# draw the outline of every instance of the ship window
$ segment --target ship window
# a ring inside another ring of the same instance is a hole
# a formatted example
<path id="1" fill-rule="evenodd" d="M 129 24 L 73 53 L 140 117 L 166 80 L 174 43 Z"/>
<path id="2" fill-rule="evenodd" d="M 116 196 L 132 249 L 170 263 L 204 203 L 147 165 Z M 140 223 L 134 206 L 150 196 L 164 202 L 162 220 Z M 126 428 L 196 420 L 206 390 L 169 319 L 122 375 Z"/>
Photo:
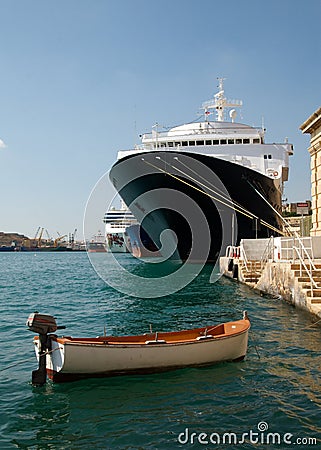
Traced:
<path id="1" fill-rule="evenodd" d="M 246 138 L 243 139 L 243 144 L 249 144 L 250 143 L 250 139 Z"/>
<path id="2" fill-rule="evenodd" d="M 219 140 L 213 140 L 213 145 L 219 145 Z"/>
<path id="3" fill-rule="evenodd" d="M 173 142 L 168 142 L 168 147 L 173 147 L 174 143 L 173 145 Z"/>
<path id="4" fill-rule="evenodd" d="M 242 139 L 236 139 L 235 142 L 237 144 L 242 144 Z"/>
<path id="5" fill-rule="evenodd" d="M 182 145 L 181 144 L 181 142 L 175 142 L 175 147 Z"/>
<path id="6" fill-rule="evenodd" d="M 267 155 L 265 153 L 264 155 L 264 159 L 267 159 Z"/>
<path id="7" fill-rule="evenodd" d="M 188 144 L 188 142 L 186 141 L 182 141 L 182 146 L 187 146 Z"/>
<path id="8" fill-rule="evenodd" d="M 222 144 L 226 144 L 227 142 L 227 140 L 225 139 L 221 139 L 220 142 L 221 146 Z"/>
<path id="9" fill-rule="evenodd" d="M 191 146 L 195 146 L 195 141 L 189 141 L 188 145 Z"/>
<path id="10" fill-rule="evenodd" d="M 212 145 L 212 141 L 210 140 L 206 140 L 205 143 L 207 145 Z"/>
<path id="11" fill-rule="evenodd" d="M 272 155 L 270 153 L 268 156 L 268 159 L 272 159 Z"/>
<path id="12" fill-rule="evenodd" d="M 196 145 L 204 145 L 204 140 L 198 140 L 197 142 L 196 140 Z"/>
<path id="13" fill-rule="evenodd" d="M 228 144 L 234 144 L 234 139 L 228 139 Z"/>
<path id="14" fill-rule="evenodd" d="M 256 143 L 260 143 L 260 139 L 256 138 L 254 140 L 253 138 L 253 143 L 256 144 Z"/>

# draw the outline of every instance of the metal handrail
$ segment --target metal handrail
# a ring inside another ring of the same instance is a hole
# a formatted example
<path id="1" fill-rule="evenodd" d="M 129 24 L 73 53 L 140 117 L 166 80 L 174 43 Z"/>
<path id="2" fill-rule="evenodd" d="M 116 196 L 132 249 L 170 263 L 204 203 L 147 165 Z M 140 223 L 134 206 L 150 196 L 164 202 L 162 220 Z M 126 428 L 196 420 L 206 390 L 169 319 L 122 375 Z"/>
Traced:
<path id="1" fill-rule="evenodd" d="M 296 252 L 298 256 L 298 258 L 300 262 L 300 276 L 302 276 L 302 266 L 303 266 L 310 280 L 311 284 L 311 298 L 313 295 L 313 288 L 317 289 L 320 288 L 314 279 L 313 280 L 312 270 L 315 270 L 315 267 L 313 263 L 312 263 L 314 269 L 311 269 L 311 263 L 310 266 L 310 271 L 306 264 L 300 253 L 300 252 L 299 248 L 294 246 L 293 248 Z"/>
<path id="2" fill-rule="evenodd" d="M 304 245 L 304 244 L 299 236 L 297 236 L 297 238 L 300 244 L 301 250 L 303 250 L 303 251 L 307 257 L 308 260 L 314 271 L 316 269 L 314 264 Z M 311 244 L 311 252 L 312 250 L 312 242 Z"/>
<path id="3" fill-rule="evenodd" d="M 271 251 L 273 252 L 274 249 L 274 236 L 271 236 L 265 248 L 260 260 L 261 262 L 261 269 L 263 269 L 269 258 L 270 260 L 271 258 Z M 271 245 L 272 242 L 272 247 Z M 273 254 L 272 252 L 272 256 Z"/>
<path id="4" fill-rule="evenodd" d="M 240 247 L 238 246 L 229 245 L 228 247 L 227 245 L 225 256 L 228 257 L 232 258 L 233 257 L 237 257 L 237 259 L 240 255 Z"/>
<path id="5" fill-rule="evenodd" d="M 240 260 L 241 258 L 244 262 L 245 268 L 248 273 L 249 269 L 248 266 L 249 262 L 247 258 L 246 253 L 243 246 L 240 246 Z"/>
<path id="6" fill-rule="evenodd" d="M 281 249 L 282 253 L 286 251 L 286 260 L 290 260 L 289 256 L 289 252 L 292 251 L 292 257 L 293 263 L 295 260 L 295 250 L 294 252 L 295 247 L 299 249 L 302 257 L 302 253 L 306 257 L 303 259 L 307 259 L 314 270 L 315 270 L 315 266 L 314 265 L 313 260 L 309 254 L 300 236 L 295 232 L 292 237 L 290 237 L 287 239 L 283 239 L 281 242 Z M 282 242 L 290 242 L 293 241 L 293 243 L 291 247 L 285 247 L 287 248 L 282 247 Z M 295 246 L 296 240 L 299 245 L 299 248 Z M 311 251 L 313 251 L 312 247 L 312 243 L 311 246 Z"/>

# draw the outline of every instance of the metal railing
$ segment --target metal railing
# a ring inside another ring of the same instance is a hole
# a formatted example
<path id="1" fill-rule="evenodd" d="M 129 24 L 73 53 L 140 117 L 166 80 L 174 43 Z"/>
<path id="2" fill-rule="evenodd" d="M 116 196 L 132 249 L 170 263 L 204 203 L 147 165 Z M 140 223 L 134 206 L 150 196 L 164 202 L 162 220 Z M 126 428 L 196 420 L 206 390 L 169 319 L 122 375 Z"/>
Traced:
<path id="1" fill-rule="evenodd" d="M 316 270 L 315 266 L 308 254 L 308 266 L 305 262 L 298 247 L 293 247 L 294 250 L 297 254 L 298 258 L 300 262 L 300 275 L 302 278 L 303 272 L 302 267 L 303 267 L 310 280 L 311 285 L 310 287 L 311 297 L 313 297 L 314 288 L 315 289 L 321 289 L 321 285 L 320 287 L 316 282 L 313 277 L 313 270 Z"/>
<path id="2" fill-rule="evenodd" d="M 305 274 L 307 275 L 310 281 L 310 285 L 309 287 L 311 294 L 311 298 L 313 296 L 314 289 L 321 289 L 321 288 L 315 280 L 313 273 L 316 269 L 314 262 L 313 249 L 312 241 L 311 237 L 307 237 L 303 238 L 310 241 L 310 246 L 308 247 L 304 244 L 304 240 L 295 232 L 292 238 L 285 240 L 281 240 L 281 247 L 280 251 L 282 256 L 283 251 L 287 252 L 286 253 L 286 259 L 291 260 L 292 264 L 299 260 L 299 272 L 301 277 Z M 292 240 L 292 245 L 289 247 L 282 247 L 282 242 L 291 242 Z M 289 252 L 292 252 L 292 258 L 289 258 Z M 312 251 L 310 256 L 308 250 Z"/>
<path id="3" fill-rule="evenodd" d="M 279 249 L 279 253 L 277 260 L 285 259 L 292 263 L 299 261 L 299 276 L 302 277 L 305 273 L 310 282 L 309 288 L 311 293 L 311 297 L 313 297 L 315 289 L 321 289 L 321 283 L 318 283 L 315 279 L 316 274 L 312 273 L 317 270 L 314 261 L 312 241 L 310 237 L 310 247 L 305 246 L 304 240 L 299 236 L 297 235 L 287 239 L 281 238 L 281 246 Z M 228 246 L 226 250 L 226 257 L 238 257 L 242 262 L 246 272 L 248 273 L 253 272 L 254 269 L 258 271 L 258 266 L 251 261 L 248 259 L 244 245 L 240 246 Z M 266 264 L 270 260 L 275 261 L 275 238 L 271 236 L 264 250 L 260 259 L 260 271 L 262 272 Z M 282 242 L 287 244 L 291 242 L 291 245 L 287 245 L 286 247 L 282 247 Z M 312 251 L 310 255 L 308 250 Z M 286 259 L 282 257 L 286 255 Z M 321 269 L 320 271 L 320 278 L 321 276 Z M 305 240 L 309 238 L 306 237 Z"/>
<path id="4" fill-rule="evenodd" d="M 249 261 L 246 254 L 244 247 L 245 246 L 240 246 L 240 259 L 243 261 L 246 272 L 250 272 L 252 268 L 252 266 L 250 270 L 249 267 Z"/>
<path id="5" fill-rule="evenodd" d="M 274 236 L 271 236 L 264 250 L 260 260 L 261 264 L 261 269 L 262 271 L 269 259 L 274 259 Z"/>
<path id="6" fill-rule="evenodd" d="M 303 239 L 306 240 L 308 239 L 310 241 L 310 245 L 308 248 L 304 243 L 301 237 L 297 233 L 294 235 L 286 239 L 284 238 L 281 240 L 280 255 L 279 259 L 291 260 L 295 261 L 297 252 L 293 249 L 296 247 L 299 248 L 302 258 L 313 259 L 313 253 L 312 242 L 311 237 L 304 237 Z M 311 250 L 311 255 L 309 255 L 308 250 Z M 285 243 L 287 245 L 281 245 Z"/>
<path id="7" fill-rule="evenodd" d="M 240 248 L 239 246 L 235 246 L 229 245 L 231 246 L 227 246 L 225 256 L 231 258 L 239 258 L 240 256 Z"/>

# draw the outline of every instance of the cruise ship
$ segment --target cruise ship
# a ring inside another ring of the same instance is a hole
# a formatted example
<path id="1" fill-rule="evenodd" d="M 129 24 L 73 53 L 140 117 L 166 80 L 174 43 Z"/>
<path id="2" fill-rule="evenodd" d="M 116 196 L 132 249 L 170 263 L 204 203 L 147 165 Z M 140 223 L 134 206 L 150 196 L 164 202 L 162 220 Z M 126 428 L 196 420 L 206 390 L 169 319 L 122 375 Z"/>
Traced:
<path id="1" fill-rule="evenodd" d="M 110 180 L 138 221 L 151 238 L 164 257 L 184 261 L 214 261 L 224 252 L 227 245 L 237 245 L 242 238 L 260 238 L 283 234 L 281 210 L 283 187 L 289 172 L 289 156 L 293 154 L 293 145 L 287 142 L 281 143 L 265 143 L 265 129 L 236 122 L 237 110 L 243 104 L 238 100 L 228 100 L 225 96 L 223 78 L 219 78 L 218 91 L 212 99 L 202 104 L 202 116 L 198 120 L 161 131 L 156 123 L 151 132 L 141 136 L 141 144 L 132 149 L 118 152 L 118 157 L 110 171 Z"/>
<path id="2" fill-rule="evenodd" d="M 126 253 L 131 251 L 130 244 L 128 236 L 125 229 L 131 225 L 138 223 L 130 210 L 126 206 L 126 205 L 122 199 L 120 209 L 116 209 L 115 207 L 111 207 L 105 214 L 103 220 L 105 224 L 105 228 L 106 244 L 107 251 L 115 253 Z"/>

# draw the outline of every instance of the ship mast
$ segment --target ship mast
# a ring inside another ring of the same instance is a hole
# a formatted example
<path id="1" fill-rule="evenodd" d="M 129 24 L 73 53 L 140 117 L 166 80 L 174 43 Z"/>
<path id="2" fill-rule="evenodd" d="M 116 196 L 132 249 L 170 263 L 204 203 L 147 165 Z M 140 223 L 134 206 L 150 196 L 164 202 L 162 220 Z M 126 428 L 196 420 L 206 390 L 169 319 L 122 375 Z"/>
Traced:
<path id="1" fill-rule="evenodd" d="M 202 104 L 202 108 L 205 114 L 205 120 L 208 121 L 208 115 L 211 114 L 209 110 L 214 109 L 216 110 L 216 120 L 222 122 L 220 121 L 224 121 L 224 112 L 226 108 L 233 108 L 242 106 L 242 101 L 238 100 L 229 100 L 225 97 L 224 92 L 224 82 L 225 78 L 218 78 L 219 86 L 218 84 L 219 91 L 215 94 L 213 99 L 205 102 Z M 233 114 L 231 117 L 233 118 Z"/>

